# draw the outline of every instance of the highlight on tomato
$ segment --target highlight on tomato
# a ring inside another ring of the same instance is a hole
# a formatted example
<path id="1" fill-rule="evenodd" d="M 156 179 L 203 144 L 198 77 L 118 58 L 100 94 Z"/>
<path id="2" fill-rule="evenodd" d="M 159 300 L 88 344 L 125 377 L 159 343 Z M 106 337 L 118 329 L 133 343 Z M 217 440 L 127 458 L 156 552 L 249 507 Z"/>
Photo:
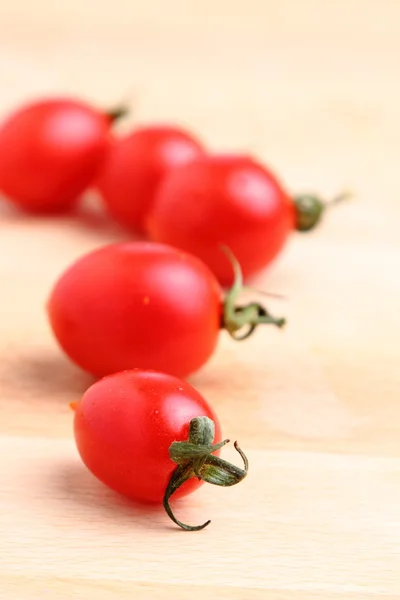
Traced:
<path id="1" fill-rule="evenodd" d="M 193 254 L 203 260 L 211 269 L 222 285 L 230 285 L 232 281 L 232 270 L 220 251 L 220 245 L 224 244 L 230 248 L 240 264 L 245 279 L 255 274 L 272 262 L 283 248 L 292 230 L 307 231 L 315 227 L 322 217 L 327 205 L 318 197 L 310 195 L 292 197 L 273 173 L 251 156 L 232 154 L 228 155 L 202 155 L 186 165 L 170 171 L 160 184 L 152 209 L 147 217 L 146 227 L 151 239 L 158 242 L 170 244 Z"/>
<path id="2" fill-rule="evenodd" d="M 221 329 L 225 329 L 234 339 L 246 339 L 260 323 L 282 327 L 284 319 L 274 317 L 262 306 L 256 302 L 241 305 L 239 298 L 242 288 L 240 268 L 234 258 L 230 256 L 235 272 L 235 283 L 225 295 L 215 277 L 206 265 L 196 257 L 170 246 L 148 242 L 128 242 L 109 245 L 96 250 L 79 259 L 56 282 L 47 305 L 50 323 L 56 338 L 68 356 L 83 369 L 97 376 L 102 376 L 132 368 L 152 369 L 184 377 L 198 370 L 214 352 Z"/>
<path id="3" fill-rule="evenodd" d="M 105 157 L 110 144 L 110 128 L 114 119 L 122 115 L 123 111 L 105 113 L 80 100 L 72 98 L 49 98 L 29 103 L 21 107 L 8 117 L 0 126 L 0 190 L 8 200 L 24 210 L 35 213 L 42 212 L 57 212 L 70 209 L 93 180 L 97 174 Z"/>
<path id="4" fill-rule="evenodd" d="M 169 125 L 150 125 L 140 127 L 127 135 L 114 140 L 112 147 L 103 166 L 95 186 L 106 208 L 112 217 L 125 227 L 134 231 L 139 231 L 143 229 L 145 217 L 151 208 L 157 189 L 166 173 L 171 169 L 189 162 L 204 152 L 201 143 L 192 135 L 180 127 Z"/>
<path id="5" fill-rule="evenodd" d="M 75 411 L 74 432 L 78 451 L 84 464 L 99 480 L 115 491 L 135 501 L 157 503 L 162 503 L 169 517 L 183 529 L 193 531 L 203 529 L 210 521 L 198 526 L 185 525 L 175 517 L 170 504 L 170 497 L 178 498 L 193 492 L 204 482 L 225 487 L 235 485 L 244 479 L 248 470 L 248 460 L 235 441 L 235 447 L 243 459 L 244 470 L 219 458 L 220 449 L 230 440 L 222 440 L 220 424 L 214 411 L 204 398 L 188 383 L 170 375 L 153 371 L 132 370 L 115 374 L 98 381 L 87 390 L 82 399 L 72 405 Z"/>

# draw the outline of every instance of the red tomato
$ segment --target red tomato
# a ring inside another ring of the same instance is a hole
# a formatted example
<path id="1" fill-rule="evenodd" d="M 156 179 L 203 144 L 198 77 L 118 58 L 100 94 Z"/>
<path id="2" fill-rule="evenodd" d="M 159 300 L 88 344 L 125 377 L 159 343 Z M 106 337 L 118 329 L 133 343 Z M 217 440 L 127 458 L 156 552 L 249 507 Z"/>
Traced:
<path id="1" fill-rule="evenodd" d="M 66 98 L 37 101 L 21 108 L 9 117 L 0 128 L 0 190 L 14 203 L 26 210 L 34 212 L 52 212 L 69 209 L 92 181 L 99 169 L 109 146 L 109 132 L 111 120 L 107 115 L 80 101 Z"/>
<path id="2" fill-rule="evenodd" d="M 202 259 L 211 269 L 223 286 L 232 283 L 232 269 L 220 250 L 221 243 L 228 246 L 239 262 L 245 278 L 252 275 L 270 263 L 282 248 L 289 234 L 295 226 L 295 209 L 291 198 L 271 172 L 247 155 L 208 156 L 204 155 L 188 164 L 170 172 L 160 186 L 152 209 L 147 220 L 147 228 L 153 240 L 170 244 L 188 251 Z"/>
<path id="3" fill-rule="evenodd" d="M 69 268 L 56 285 L 49 302 L 49 313 L 52 327 L 59 342 L 69 356 L 84 369 L 99 376 L 130 368 L 150 368 L 182 376 L 197 370 L 213 352 L 218 338 L 222 308 L 220 287 L 211 272 L 198 259 L 175 249 L 146 242 L 131 242 L 107 246 L 88 254 Z"/>
<path id="4" fill-rule="evenodd" d="M 201 416 L 209 417 L 216 425 L 214 443 L 221 441 L 221 431 L 217 416 L 203 397 L 189 384 L 175 377 L 157 372 L 135 370 L 118 373 L 97 382 L 88 389 L 76 407 L 74 426 L 76 443 L 83 462 L 94 475 L 113 490 L 134 500 L 157 503 L 162 501 L 171 476 L 176 466 L 169 456 L 169 449 L 172 442 L 188 440 L 189 424 L 193 418 Z M 194 477 L 185 483 L 176 493 L 176 497 L 184 496 L 199 487 L 203 483 Z"/>
<path id="5" fill-rule="evenodd" d="M 131 368 L 150 368 L 180 376 L 186 376 L 201 367 L 214 351 L 221 327 L 238 339 L 237 332 L 247 325 L 249 329 L 245 337 L 260 323 L 270 323 L 281 326 L 284 320 L 272 318 L 262 307 L 254 303 L 243 307 L 234 305 L 240 289 L 239 280 L 223 300 L 221 288 L 210 270 L 198 259 L 178 249 L 148 242 L 130 242 L 106 246 L 83 257 L 70 267 L 55 285 L 48 304 L 49 317 L 55 336 L 69 357 L 84 369 L 99 376 Z"/>
<path id="6" fill-rule="evenodd" d="M 151 207 L 157 189 L 166 172 L 173 167 L 187 163 L 203 152 L 200 143 L 189 134 L 180 128 L 162 125 L 142 127 L 125 137 L 116 140 L 103 168 L 97 184 L 98 190 L 110 214 L 123 225 L 134 230 L 142 230 L 144 217 Z"/>

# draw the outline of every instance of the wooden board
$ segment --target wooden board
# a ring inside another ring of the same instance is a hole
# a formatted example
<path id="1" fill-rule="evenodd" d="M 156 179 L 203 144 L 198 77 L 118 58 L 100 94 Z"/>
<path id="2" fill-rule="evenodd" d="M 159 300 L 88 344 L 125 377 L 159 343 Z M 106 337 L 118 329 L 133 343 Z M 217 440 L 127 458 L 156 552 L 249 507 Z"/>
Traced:
<path id="1" fill-rule="evenodd" d="M 190 380 L 215 406 L 227 435 L 239 441 L 249 454 L 252 469 L 245 483 L 228 491 L 207 486 L 178 504 L 179 514 L 190 521 L 212 518 L 210 529 L 191 534 L 174 529 L 161 510 L 135 506 L 102 487 L 81 465 L 74 447 L 68 401 L 78 398 L 92 381 L 64 358 L 51 337 L 43 307 L 55 277 L 76 257 L 104 243 L 125 238 L 123 233 L 100 214 L 86 210 L 76 217 L 30 219 L 2 205 L 0 215 L 0 594 L 2 600 L 151 598 L 162 600 L 200 597 L 217 599 L 336 600 L 396 599 L 400 597 L 400 404 L 399 339 L 400 266 L 399 219 L 400 88 L 398 78 L 400 4 L 390 1 L 249 0 L 245 3 L 222 0 L 62 2 L 16 0 L 0 8 L 1 112 L 30 96 L 46 93 L 77 93 L 106 106 L 128 97 L 136 107 L 132 121 L 167 120 L 189 124 L 212 148 L 252 151 L 271 164 L 293 190 L 318 190 L 329 197 L 345 186 L 355 190 L 355 200 L 332 211 L 319 230 L 307 236 L 294 235 L 281 259 L 254 282 L 257 287 L 283 293 L 288 300 L 268 303 L 275 312 L 286 313 L 289 323 L 285 331 L 260 330 L 247 342 L 237 346 L 223 334 L 215 358 Z"/>

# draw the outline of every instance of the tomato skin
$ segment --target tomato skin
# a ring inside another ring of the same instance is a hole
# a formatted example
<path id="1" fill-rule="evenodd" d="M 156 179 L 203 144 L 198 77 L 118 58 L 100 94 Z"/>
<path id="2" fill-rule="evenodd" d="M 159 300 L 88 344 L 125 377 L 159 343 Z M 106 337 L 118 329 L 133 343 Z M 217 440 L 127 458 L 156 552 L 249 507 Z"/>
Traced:
<path id="1" fill-rule="evenodd" d="M 240 263 L 245 278 L 254 274 L 270 263 L 282 248 L 295 223 L 295 209 L 291 199 L 271 172 L 249 156 L 241 155 L 200 156 L 192 162 L 169 173 L 160 186 L 152 209 L 147 219 L 147 229 L 151 239 L 181 248 L 201 258 L 212 270 L 222 285 L 232 285 L 232 268 L 220 248 L 221 244 L 228 246 Z"/>
<path id="2" fill-rule="evenodd" d="M 194 137 L 180 128 L 171 126 L 156 125 L 143 127 L 120 139 L 116 139 L 99 176 L 96 187 L 109 213 L 124 226 L 134 231 L 143 229 L 143 220 L 152 205 L 156 191 L 165 174 L 172 168 L 186 163 L 203 153 L 202 146 Z"/>
<path id="3" fill-rule="evenodd" d="M 10 201 L 29 212 L 57 212 L 69 209 L 94 179 L 110 145 L 110 136 L 109 132 L 111 121 L 107 115 L 80 101 L 66 98 L 38 101 L 24 106 L 7 118 L 0 128 L 0 189 Z"/>
<path id="4" fill-rule="evenodd" d="M 87 371 L 100 376 L 131 368 L 150 368 L 180 376 L 185 376 L 195 371 L 204 364 L 214 350 L 219 335 L 222 307 L 220 286 L 208 268 L 196 258 L 174 248 L 149 242 L 129 242 L 106 246 L 83 257 L 70 267 L 55 285 L 48 304 L 50 322 L 57 339 L 70 358 Z"/>
<path id="5" fill-rule="evenodd" d="M 212 419 L 215 425 L 214 443 L 221 441 L 221 431 L 217 416 L 203 397 L 189 384 L 173 376 L 151 371 L 134 370 L 118 373 L 100 380 L 88 389 L 76 407 L 74 429 L 77 448 L 84 463 L 94 475 L 113 490 L 131 499 L 144 502 L 161 502 L 171 475 L 177 465 L 169 458 L 168 451 L 172 441 L 187 441 L 190 420 L 195 417 L 206 416 Z M 199 487 L 203 483 L 193 477 L 175 493 L 174 498 L 186 495 Z"/>

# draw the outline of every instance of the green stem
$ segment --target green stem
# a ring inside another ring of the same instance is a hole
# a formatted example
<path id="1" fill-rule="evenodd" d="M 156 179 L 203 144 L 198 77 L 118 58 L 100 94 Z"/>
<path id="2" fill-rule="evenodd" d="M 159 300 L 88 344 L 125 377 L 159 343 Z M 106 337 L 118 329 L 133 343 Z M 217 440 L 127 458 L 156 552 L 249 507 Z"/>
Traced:
<path id="1" fill-rule="evenodd" d="M 129 114 L 129 109 L 125 106 L 121 105 L 115 107 L 110 110 L 106 111 L 105 113 L 109 119 L 112 124 L 120 120 Z"/>
<path id="2" fill-rule="evenodd" d="M 346 201 L 350 199 L 354 196 L 353 192 L 346 190 L 339 193 L 325 203 L 325 208 L 328 208 L 342 202 L 342 201 Z"/>
<path id="3" fill-rule="evenodd" d="M 227 487 L 237 484 L 244 479 L 248 471 L 248 459 L 235 441 L 234 445 L 244 463 L 244 470 L 212 454 L 230 441 L 226 440 L 214 445 L 211 444 L 215 434 L 215 427 L 213 421 L 207 417 L 198 417 L 191 420 L 189 428 L 189 437 L 187 441 L 172 443 L 169 450 L 170 457 L 177 465 L 171 477 L 164 495 L 163 504 L 170 519 L 186 531 L 198 531 L 205 528 L 210 523 L 210 519 L 201 525 L 195 526 L 184 524 L 175 517 L 169 502 L 171 497 L 185 482 L 194 477 L 212 484 Z"/>
<path id="4" fill-rule="evenodd" d="M 198 531 L 208 526 L 211 521 L 209 520 L 201 525 L 195 526 L 191 526 L 183 523 L 176 518 L 170 506 L 169 501 L 170 497 L 187 481 L 193 476 L 192 465 L 190 464 L 185 466 L 181 465 L 176 468 L 170 480 L 164 496 L 163 505 L 170 519 L 183 529 L 187 531 Z"/>
<path id="5" fill-rule="evenodd" d="M 240 294 L 246 289 L 243 285 L 243 280 L 241 268 L 239 263 L 231 251 L 223 245 L 222 249 L 226 254 L 232 265 L 234 273 L 234 283 L 226 295 L 224 300 L 223 309 L 223 314 L 221 326 L 226 330 L 232 338 L 238 341 L 244 340 L 251 335 L 258 325 L 263 324 L 271 324 L 281 328 L 285 323 L 285 319 L 272 316 L 260 303 L 252 302 L 246 305 L 238 306 L 236 303 Z M 241 334 L 237 333 L 244 328 L 245 332 Z"/>

